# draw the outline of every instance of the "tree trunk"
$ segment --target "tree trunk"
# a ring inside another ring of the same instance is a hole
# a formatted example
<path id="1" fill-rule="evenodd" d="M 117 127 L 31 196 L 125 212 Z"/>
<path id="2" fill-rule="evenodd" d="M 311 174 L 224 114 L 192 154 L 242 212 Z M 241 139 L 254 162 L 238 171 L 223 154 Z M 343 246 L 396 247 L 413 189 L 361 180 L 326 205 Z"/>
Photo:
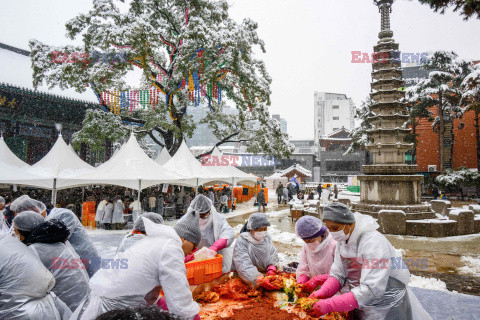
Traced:
<path id="1" fill-rule="evenodd" d="M 442 93 L 439 93 L 439 103 L 438 107 L 439 125 L 438 137 L 439 139 L 439 170 L 443 175 L 444 169 L 444 123 L 443 108 Z"/>

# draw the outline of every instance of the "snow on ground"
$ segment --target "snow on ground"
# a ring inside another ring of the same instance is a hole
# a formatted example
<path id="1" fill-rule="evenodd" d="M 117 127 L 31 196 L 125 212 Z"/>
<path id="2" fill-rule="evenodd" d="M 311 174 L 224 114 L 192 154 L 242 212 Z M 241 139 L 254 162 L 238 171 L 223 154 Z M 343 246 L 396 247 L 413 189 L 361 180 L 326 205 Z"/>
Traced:
<path id="1" fill-rule="evenodd" d="M 428 278 L 415 275 L 412 274 L 410 278 L 409 286 L 438 291 L 447 292 L 458 293 L 455 291 L 451 291 L 447 290 L 446 283 L 438 279 L 434 278 Z"/>
<path id="2" fill-rule="evenodd" d="M 480 277 L 480 257 L 464 256 L 462 256 L 461 259 L 462 262 L 466 263 L 466 266 L 458 268 L 457 271 L 461 274 L 472 276 Z"/>

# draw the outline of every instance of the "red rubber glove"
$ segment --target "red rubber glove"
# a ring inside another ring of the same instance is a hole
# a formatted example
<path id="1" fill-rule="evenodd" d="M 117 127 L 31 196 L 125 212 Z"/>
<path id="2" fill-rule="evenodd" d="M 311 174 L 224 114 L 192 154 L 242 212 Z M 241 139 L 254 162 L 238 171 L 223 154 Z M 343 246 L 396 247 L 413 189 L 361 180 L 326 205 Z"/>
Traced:
<path id="1" fill-rule="evenodd" d="M 309 280 L 309 279 L 308 275 L 303 274 L 299 276 L 297 280 L 297 284 L 304 284 L 308 282 Z"/>
<path id="2" fill-rule="evenodd" d="M 282 288 L 272 285 L 269 278 L 261 278 L 257 280 L 258 285 L 262 287 L 267 290 L 272 291 L 279 290 Z"/>
<path id="3" fill-rule="evenodd" d="M 217 252 L 227 247 L 228 240 L 226 239 L 220 239 L 216 241 L 209 249 L 213 250 L 213 251 Z"/>
<path id="4" fill-rule="evenodd" d="M 341 286 L 340 282 L 337 279 L 333 277 L 328 277 L 328 278 L 325 282 L 320 289 L 312 293 L 309 297 L 311 299 L 325 299 L 329 298 L 333 296 L 340 290 Z"/>
<path id="5" fill-rule="evenodd" d="M 195 259 L 193 254 L 189 254 L 191 255 L 187 255 L 185 258 L 185 262 L 183 263 L 187 263 L 194 260 Z"/>
<path id="6" fill-rule="evenodd" d="M 329 299 L 319 301 L 314 304 L 312 309 L 308 310 L 307 313 L 311 316 L 315 317 L 319 317 L 332 312 L 343 312 L 350 311 L 354 309 L 359 307 L 357 300 L 352 292 L 348 292 L 348 293 L 336 296 Z"/>
<path id="7" fill-rule="evenodd" d="M 267 269 L 267 274 L 266 272 L 267 276 L 277 275 L 275 274 L 277 274 L 277 270 L 275 266 L 274 265 L 270 265 Z"/>
<path id="8" fill-rule="evenodd" d="M 200 316 L 199 315 L 198 313 L 194 318 L 193 320 L 201 320 Z"/>
<path id="9" fill-rule="evenodd" d="M 306 292 L 313 292 L 319 285 L 323 285 L 328 278 L 329 278 L 329 274 L 322 274 L 324 275 L 319 275 L 315 276 L 305 283 L 304 288 Z"/>
<path id="10" fill-rule="evenodd" d="M 162 297 L 158 300 L 157 305 L 160 309 L 161 309 L 165 311 L 169 311 L 166 301 L 164 297 Z"/>

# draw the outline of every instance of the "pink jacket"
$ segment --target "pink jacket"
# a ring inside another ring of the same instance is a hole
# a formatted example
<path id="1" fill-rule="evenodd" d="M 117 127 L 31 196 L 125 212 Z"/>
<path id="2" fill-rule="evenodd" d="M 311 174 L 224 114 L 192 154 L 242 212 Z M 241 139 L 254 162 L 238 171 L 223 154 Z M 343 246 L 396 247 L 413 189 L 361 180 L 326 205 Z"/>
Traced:
<path id="1" fill-rule="evenodd" d="M 311 278 L 317 275 L 326 274 L 330 272 L 331 265 L 333 264 L 336 245 L 336 242 L 329 233 L 327 237 L 324 241 L 325 243 L 324 247 L 315 253 L 311 252 L 305 244 L 302 249 L 300 256 L 300 261 L 296 273 L 297 279 L 303 274 L 304 274 Z"/>

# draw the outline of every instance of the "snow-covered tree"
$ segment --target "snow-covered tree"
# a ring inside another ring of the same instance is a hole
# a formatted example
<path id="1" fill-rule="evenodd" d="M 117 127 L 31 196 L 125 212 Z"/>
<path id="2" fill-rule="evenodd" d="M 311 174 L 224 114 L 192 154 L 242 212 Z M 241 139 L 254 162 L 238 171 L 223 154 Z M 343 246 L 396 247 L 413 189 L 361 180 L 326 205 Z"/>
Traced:
<path id="1" fill-rule="evenodd" d="M 445 128 L 445 121 L 453 121 L 454 118 L 460 118 L 463 114 L 464 110 L 460 105 L 461 92 L 459 88 L 459 84 L 464 74 L 464 68 L 467 65 L 457 60 L 457 54 L 453 52 L 436 51 L 422 67 L 427 70 L 431 70 L 428 77 L 412 87 L 406 89 L 406 98 L 409 103 L 413 105 L 417 103 L 421 104 L 421 108 L 428 108 L 437 107 L 437 114 L 432 124 L 432 128 L 438 134 L 439 154 L 439 171 L 443 172 L 444 168 L 444 149 L 443 151 Z"/>
<path id="2" fill-rule="evenodd" d="M 98 109 L 87 109 L 81 130 L 74 133 L 72 139 L 72 146 L 79 151 L 82 143 L 88 145 L 92 151 L 98 152 L 104 149 L 106 142 L 112 143 L 113 150 L 120 148 L 122 144 L 126 142 L 134 128 L 133 126 L 127 127 L 119 115 L 112 113 L 102 111 Z M 152 147 L 145 138 L 146 133 L 141 130 L 137 130 L 137 136 L 140 146 L 145 150 L 148 155 L 153 156 L 155 152 L 151 147 Z"/>
<path id="3" fill-rule="evenodd" d="M 70 20 L 66 23 L 67 35 L 71 40 L 81 36 L 83 46 L 53 47 L 32 39 L 30 43 L 35 86 L 43 82 L 51 87 L 56 86 L 62 88 L 73 87 L 81 93 L 89 86 L 98 94 L 111 90 L 126 90 L 131 89 L 126 80 L 129 72 L 139 68 L 142 72 L 142 89 L 154 88 L 162 92 L 162 98 L 144 110 L 137 110 L 132 114 L 125 110 L 118 111 L 123 121 L 144 126 L 141 130 L 160 145 L 166 146 L 171 154 L 177 150 L 186 135 L 190 137 L 196 125 L 186 113 L 187 107 L 194 100 L 195 105 L 209 105 L 209 115 L 205 120 L 213 130 L 220 142 L 243 142 L 251 152 L 263 152 L 270 155 L 281 156 L 289 155 L 293 149 L 288 142 L 288 137 L 270 116 L 267 107 L 270 103 L 270 77 L 263 62 L 254 56 L 255 47 L 265 52 L 264 42 L 257 35 L 257 23 L 247 18 L 240 24 L 229 17 L 227 0 L 133 0 L 127 3 L 121 0 L 93 0 L 93 9 Z M 127 52 L 126 56 L 109 63 L 94 63 L 93 58 L 86 62 L 72 54 L 76 52 L 100 52 L 114 58 L 121 52 Z M 229 117 L 220 112 L 225 104 L 234 105 L 238 111 L 237 117 Z M 63 52 L 71 58 L 69 63 L 51 63 L 59 56 L 58 52 Z M 223 123 L 228 126 L 221 129 Z"/>
<path id="4" fill-rule="evenodd" d="M 439 12 L 444 15 L 446 9 L 449 7 L 453 8 L 454 11 L 459 11 L 464 18 L 466 20 L 472 17 L 475 18 L 480 19 L 480 0 L 419 0 L 420 3 L 424 4 L 428 4 L 435 12 Z"/>
<path id="5" fill-rule="evenodd" d="M 360 126 L 353 129 L 350 134 L 352 141 L 350 145 L 345 154 L 350 154 L 355 152 L 363 148 L 371 141 L 368 137 L 367 130 L 372 129 L 373 125 L 370 123 L 369 118 L 374 116 L 375 114 L 371 111 L 370 107 L 374 104 L 374 100 L 369 97 L 367 97 L 365 101 L 362 101 L 360 108 L 355 109 L 355 118 L 360 120 Z"/>
<path id="6" fill-rule="evenodd" d="M 476 65 L 472 67 L 472 68 L 470 73 L 466 76 L 461 85 L 462 91 L 463 91 L 461 103 L 466 109 L 466 111 L 473 111 L 475 115 L 474 119 L 475 123 L 475 130 L 477 158 L 477 169 L 480 173 L 480 110 L 480 65 Z"/>
<path id="7" fill-rule="evenodd" d="M 463 188 L 466 187 L 478 185 L 480 181 L 480 175 L 478 172 L 471 170 L 467 168 L 462 167 L 457 170 L 447 169 L 444 174 L 437 177 L 436 180 L 441 188 L 448 192 L 460 192 L 462 200 L 464 199 L 464 192 Z"/>

